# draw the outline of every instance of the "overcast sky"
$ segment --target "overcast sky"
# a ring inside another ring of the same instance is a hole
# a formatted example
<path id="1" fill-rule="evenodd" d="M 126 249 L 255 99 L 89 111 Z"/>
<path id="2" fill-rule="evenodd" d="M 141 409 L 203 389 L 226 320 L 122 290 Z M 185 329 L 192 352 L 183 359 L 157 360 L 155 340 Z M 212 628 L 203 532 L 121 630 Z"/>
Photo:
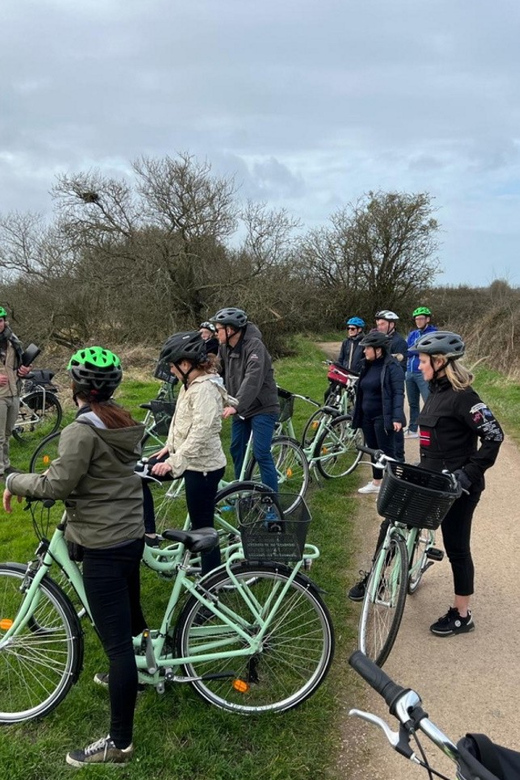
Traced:
<path id="1" fill-rule="evenodd" d="M 48 194 L 57 172 L 76 172 L 96 167 L 116 176 L 128 170 L 128 162 L 141 154 L 160 156 L 186 150 L 209 161 L 217 173 L 235 175 L 242 195 L 285 207 L 308 227 L 324 223 L 332 212 L 369 190 L 428 191 L 434 196 L 442 229 L 439 257 L 444 270 L 439 283 L 487 284 L 498 277 L 520 286 L 520 45 L 520 2 L 514 0 L 200 0 L 0 0 L 0 212 L 31 210 L 50 214 L 53 204 Z"/>

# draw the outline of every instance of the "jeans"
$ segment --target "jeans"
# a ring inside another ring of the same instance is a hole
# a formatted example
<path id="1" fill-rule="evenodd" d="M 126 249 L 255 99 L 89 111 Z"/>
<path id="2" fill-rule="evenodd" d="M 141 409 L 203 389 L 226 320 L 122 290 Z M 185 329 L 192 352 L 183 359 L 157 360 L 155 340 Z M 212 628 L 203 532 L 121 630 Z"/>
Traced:
<path id="1" fill-rule="evenodd" d="M 19 406 L 19 397 L 14 396 L 0 398 L 0 477 L 4 474 L 6 469 L 10 466 L 9 447 L 9 441 L 18 416 Z"/>
<path id="2" fill-rule="evenodd" d="M 393 430 L 387 432 L 385 429 L 383 416 L 368 419 L 364 415 L 361 425 L 365 439 L 366 446 L 372 449 L 380 449 L 387 455 L 391 457 L 395 457 L 395 434 Z M 372 468 L 373 479 L 381 480 L 384 472 L 380 469 Z"/>
<path id="3" fill-rule="evenodd" d="M 140 567 L 144 543 L 144 539 L 137 539 L 121 547 L 102 549 L 84 548 L 83 577 L 88 602 L 94 622 L 109 662 L 109 689 L 111 712 L 110 735 L 117 747 L 124 749 L 132 743 L 133 721 L 138 681 L 138 677 L 132 637 L 139 635 L 147 626 L 140 605 Z"/>
<path id="4" fill-rule="evenodd" d="M 277 474 L 271 452 L 271 444 L 276 423 L 278 418 L 278 414 L 258 414 L 246 419 L 241 419 L 234 415 L 232 426 L 232 438 L 230 450 L 234 466 L 235 478 L 240 479 L 247 446 L 251 433 L 253 437 L 253 453 L 259 467 L 262 482 L 276 492 L 278 491 L 278 483 Z"/>
<path id="5" fill-rule="evenodd" d="M 417 422 L 420 409 L 420 397 L 425 402 L 429 395 L 429 384 L 423 377 L 422 372 L 407 372 L 405 382 L 408 401 L 410 409 L 410 419 L 408 427 L 409 431 L 417 432 L 418 424 Z"/>

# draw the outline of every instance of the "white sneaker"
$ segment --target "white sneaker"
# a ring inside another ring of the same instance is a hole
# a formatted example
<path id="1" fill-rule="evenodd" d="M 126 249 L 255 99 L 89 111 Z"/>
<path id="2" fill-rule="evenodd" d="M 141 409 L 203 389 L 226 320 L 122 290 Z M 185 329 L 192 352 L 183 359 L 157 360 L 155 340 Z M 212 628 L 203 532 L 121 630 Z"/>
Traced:
<path id="1" fill-rule="evenodd" d="M 414 439 L 419 438 L 419 434 L 418 431 L 412 431 L 408 430 L 404 435 L 404 438 L 409 439 Z"/>
<path id="2" fill-rule="evenodd" d="M 375 484 L 374 484 L 373 480 L 366 485 L 358 490 L 358 493 L 363 494 L 378 494 L 380 491 L 380 486 Z"/>

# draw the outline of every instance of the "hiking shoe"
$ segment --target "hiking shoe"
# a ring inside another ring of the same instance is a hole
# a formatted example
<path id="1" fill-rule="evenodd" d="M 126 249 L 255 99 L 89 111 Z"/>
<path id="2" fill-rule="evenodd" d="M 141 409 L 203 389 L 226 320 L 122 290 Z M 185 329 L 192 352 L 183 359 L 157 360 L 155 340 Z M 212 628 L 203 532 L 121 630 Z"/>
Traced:
<path id="1" fill-rule="evenodd" d="M 404 438 L 409 439 L 414 439 L 419 438 L 419 434 L 418 431 L 407 430 L 405 434 L 404 433 Z"/>
<path id="2" fill-rule="evenodd" d="M 447 613 L 430 626 L 430 631 L 435 635 L 443 637 L 450 636 L 461 633 L 465 633 L 473 631 L 475 627 L 470 610 L 466 617 L 461 617 L 459 613 L 458 609 L 450 607 Z"/>
<path id="3" fill-rule="evenodd" d="M 356 491 L 361 494 L 378 494 L 380 490 L 380 486 L 375 484 L 372 480 L 368 484 Z"/>
<path id="4" fill-rule="evenodd" d="M 366 587 L 370 573 L 360 569 L 359 573 L 362 579 L 357 583 L 349 590 L 347 595 L 349 599 L 356 602 L 363 601 L 366 591 Z"/>
<path id="5" fill-rule="evenodd" d="M 125 763 L 131 759 L 134 749 L 132 743 L 125 749 L 117 748 L 110 735 L 95 742 L 81 750 L 76 750 L 67 754 L 66 761 L 70 766 L 80 767 L 90 764 Z"/>
<path id="6" fill-rule="evenodd" d="M 109 683 L 109 673 L 107 672 L 105 673 L 96 673 L 93 679 L 95 683 L 100 685 L 104 687 L 108 687 Z M 139 682 L 137 690 L 138 694 L 143 692 L 147 686 Z"/>

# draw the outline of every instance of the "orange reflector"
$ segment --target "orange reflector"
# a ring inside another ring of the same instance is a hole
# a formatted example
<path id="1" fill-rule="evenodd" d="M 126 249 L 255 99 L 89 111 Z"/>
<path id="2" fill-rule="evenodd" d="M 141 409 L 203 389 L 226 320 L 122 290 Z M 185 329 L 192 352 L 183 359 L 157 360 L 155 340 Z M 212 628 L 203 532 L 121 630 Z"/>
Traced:
<path id="1" fill-rule="evenodd" d="M 290 478 L 293 476 L 293 472 L 291 468 L 288 468 L 286 471 L 286 475 L 289 479 Z"/>
<path id="2" fill-rule="evenodd" d="M 1 619 L 0 622 L 0 629 L 5 631 L 9 630 L 12 626 L 13 624 L 13 620 L 9 619 Z"/>
<path id="3" fill-rule="evenodd" d="M 43 456 L 43 461 L 44 465 L 48 465 L 51 461 L 51 460 L 50 456 L 46 455 Z"/>
<path id="4" fill-rule="evenodd" d="M 250 687 L 248 683 L 243 680 L 239 679 L 235 679 L 232 684 L 233 688 L 237 691 L 241 693 L 246 693 L 249 691 Z"/>
<path id="5" fill-rule="evenodd" d="M 318 427 L 319 425 L 319 422 L 317 421 L 313 421 L 312 426 L 312 427 L 315 431 Z"/>

